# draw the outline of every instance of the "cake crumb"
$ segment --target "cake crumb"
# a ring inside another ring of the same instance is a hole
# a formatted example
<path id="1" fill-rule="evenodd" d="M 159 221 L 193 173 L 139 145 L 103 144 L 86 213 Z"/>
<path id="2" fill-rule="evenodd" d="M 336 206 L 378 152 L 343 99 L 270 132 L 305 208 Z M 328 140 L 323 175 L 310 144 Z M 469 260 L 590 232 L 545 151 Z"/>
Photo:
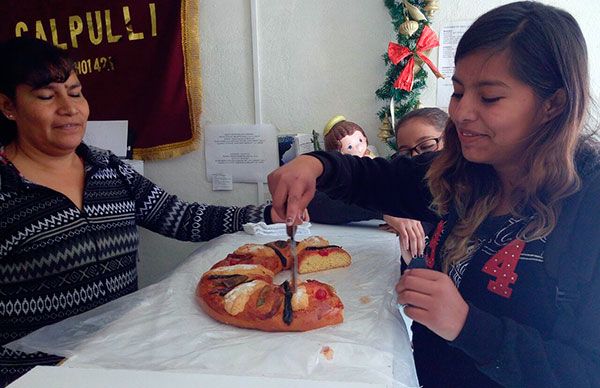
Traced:
<path id="1" fill-rule="evenodd" d="M 371 298 L 368 296 L 363 296 L 360 298 L 360 302 L 363 304 L 367 304 L 371 302 Z"/>
<path id="2" fill-rule="evenodd" d="M 334 352 L 332 348 L 328 346 L 323 346 L 321 350 L 321 354 L 328 360 L 332 360 L 333 358 L 333 354 Z"/>

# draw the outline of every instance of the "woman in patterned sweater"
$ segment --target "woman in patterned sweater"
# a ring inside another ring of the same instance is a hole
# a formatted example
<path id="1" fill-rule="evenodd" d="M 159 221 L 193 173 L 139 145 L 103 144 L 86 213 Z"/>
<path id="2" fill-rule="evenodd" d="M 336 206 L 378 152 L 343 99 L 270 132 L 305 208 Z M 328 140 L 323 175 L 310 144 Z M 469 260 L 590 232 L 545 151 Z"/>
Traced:
<path id="1" fill-rule="evenodd" d="M 110 152 L 86 146 L 82 141 L 89 111 L 88 105 L 71 61 L 65 52 L 43 41 L 29 38 L 16 38 L 0 44 L 0 150 L 0 346 L 13 341 L 41 327 L 94 308 L 137 289 L 137 273 L 138 225 L 166 236 L 187 241 L 205 241 L 222 234 L 240 231 L 243 223 L 272 219 L 270 206 L 223 207 L 184 202 L 150 182 Z M 0 386 L 4 386 L 37 364 L 56 364 L 61 358 L 41 353 L 25 354 L 0 347 Z"/>
<path id="2" fill-rule="evenodd" d="M 395 287 L 406 314 L 415 321 L 412 326 L 415 364 L 423 387 L 600 387 L 600 201 L 600 155 L 597 142 L 583 133 L 588 113 L 590 94 L 586 42 L 576 21 L 567 12 L 536 2 L 524 1 L 498 7 L 477 19 L 461 38 L 455 55 L 454 92 L 449 107 L 450 120 L 444 132 L 444 150 L 410 159 L 396 158 L 392 162 L 322 153 L 297 158 L 268 177 L 275 208 L 291 217 L 306 206 L 315 187 L 334 197 L 392 214 L 406 212 L 410 217 L 437 223 L 426 251 L 426 268 L 408 269 Z"/>

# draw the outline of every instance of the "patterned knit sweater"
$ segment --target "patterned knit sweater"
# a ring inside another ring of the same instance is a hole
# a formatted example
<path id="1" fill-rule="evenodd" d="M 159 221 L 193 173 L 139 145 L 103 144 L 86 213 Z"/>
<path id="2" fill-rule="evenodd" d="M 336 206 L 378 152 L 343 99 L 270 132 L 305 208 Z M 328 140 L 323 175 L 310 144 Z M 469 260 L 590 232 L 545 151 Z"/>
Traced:
<path id="1" fill-rule="evenodd" d="M 79 209 L 64 195 L 46 187 L 34 184 L 21 176 L 16 168 L 0 152 L 0 345 L 13 341 L 41 327 L 94 308 L 136 290 L 137 286 L 138 225 L 166 236 L 187 241 L 204 241 L 223 234 L 242 230 L 242 223 L 263 221 L 265 206 L 223 207 L 184 202 L 153 184 L 111 153 L 81 144 L 76 151 L 85 162 L 85 180 L 83 208 Z M 37 364 L 55 364 L 61 358 L 41 353 L 26 355 L 0 346 L 0 387 L 4 386 Z"/>

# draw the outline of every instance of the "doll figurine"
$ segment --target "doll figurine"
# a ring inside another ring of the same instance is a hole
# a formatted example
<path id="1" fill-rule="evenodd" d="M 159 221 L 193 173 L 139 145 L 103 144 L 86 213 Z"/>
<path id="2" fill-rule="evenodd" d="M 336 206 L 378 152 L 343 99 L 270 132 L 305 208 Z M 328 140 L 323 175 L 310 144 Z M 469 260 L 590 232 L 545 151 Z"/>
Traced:
<path id="1" fill-rule="evenodd" d="M 363 157 L 367 156 L 372 158 L 376 156 L 372 150 L 368 147 L 368 140 L 364 131 L 360 126 L 353 122 L 346 120 L 344 116 L 334 116 L 327 124 L 324 129 L 323 135 L 324 135 L 325 150 L 330 151 L 338 151 L 343 154 L 348 154 Z"/>

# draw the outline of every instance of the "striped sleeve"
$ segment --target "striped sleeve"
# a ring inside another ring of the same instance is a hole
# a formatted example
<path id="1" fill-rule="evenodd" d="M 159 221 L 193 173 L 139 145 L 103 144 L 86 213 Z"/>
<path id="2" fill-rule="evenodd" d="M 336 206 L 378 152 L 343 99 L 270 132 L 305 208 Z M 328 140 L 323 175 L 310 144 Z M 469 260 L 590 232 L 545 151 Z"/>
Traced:
<path id="1" fill-rule="evenodd" d="M 135 200 L 136 212 L 136 218 L 138 225 L 166 236 L 185 241 L 205 241 L 226 233 L 232 233 L 242 230 L 242 225 L 249 222 L 257 222 L 264 221 L 265 205 L 237 207 L 233 206 L 218 206 L 199 203 L 189 203 L 181 200 L 175 195 L 171 195 L 135 171 L 128 165 L 118 160 L 120 171 L 127 181 Z"/>

